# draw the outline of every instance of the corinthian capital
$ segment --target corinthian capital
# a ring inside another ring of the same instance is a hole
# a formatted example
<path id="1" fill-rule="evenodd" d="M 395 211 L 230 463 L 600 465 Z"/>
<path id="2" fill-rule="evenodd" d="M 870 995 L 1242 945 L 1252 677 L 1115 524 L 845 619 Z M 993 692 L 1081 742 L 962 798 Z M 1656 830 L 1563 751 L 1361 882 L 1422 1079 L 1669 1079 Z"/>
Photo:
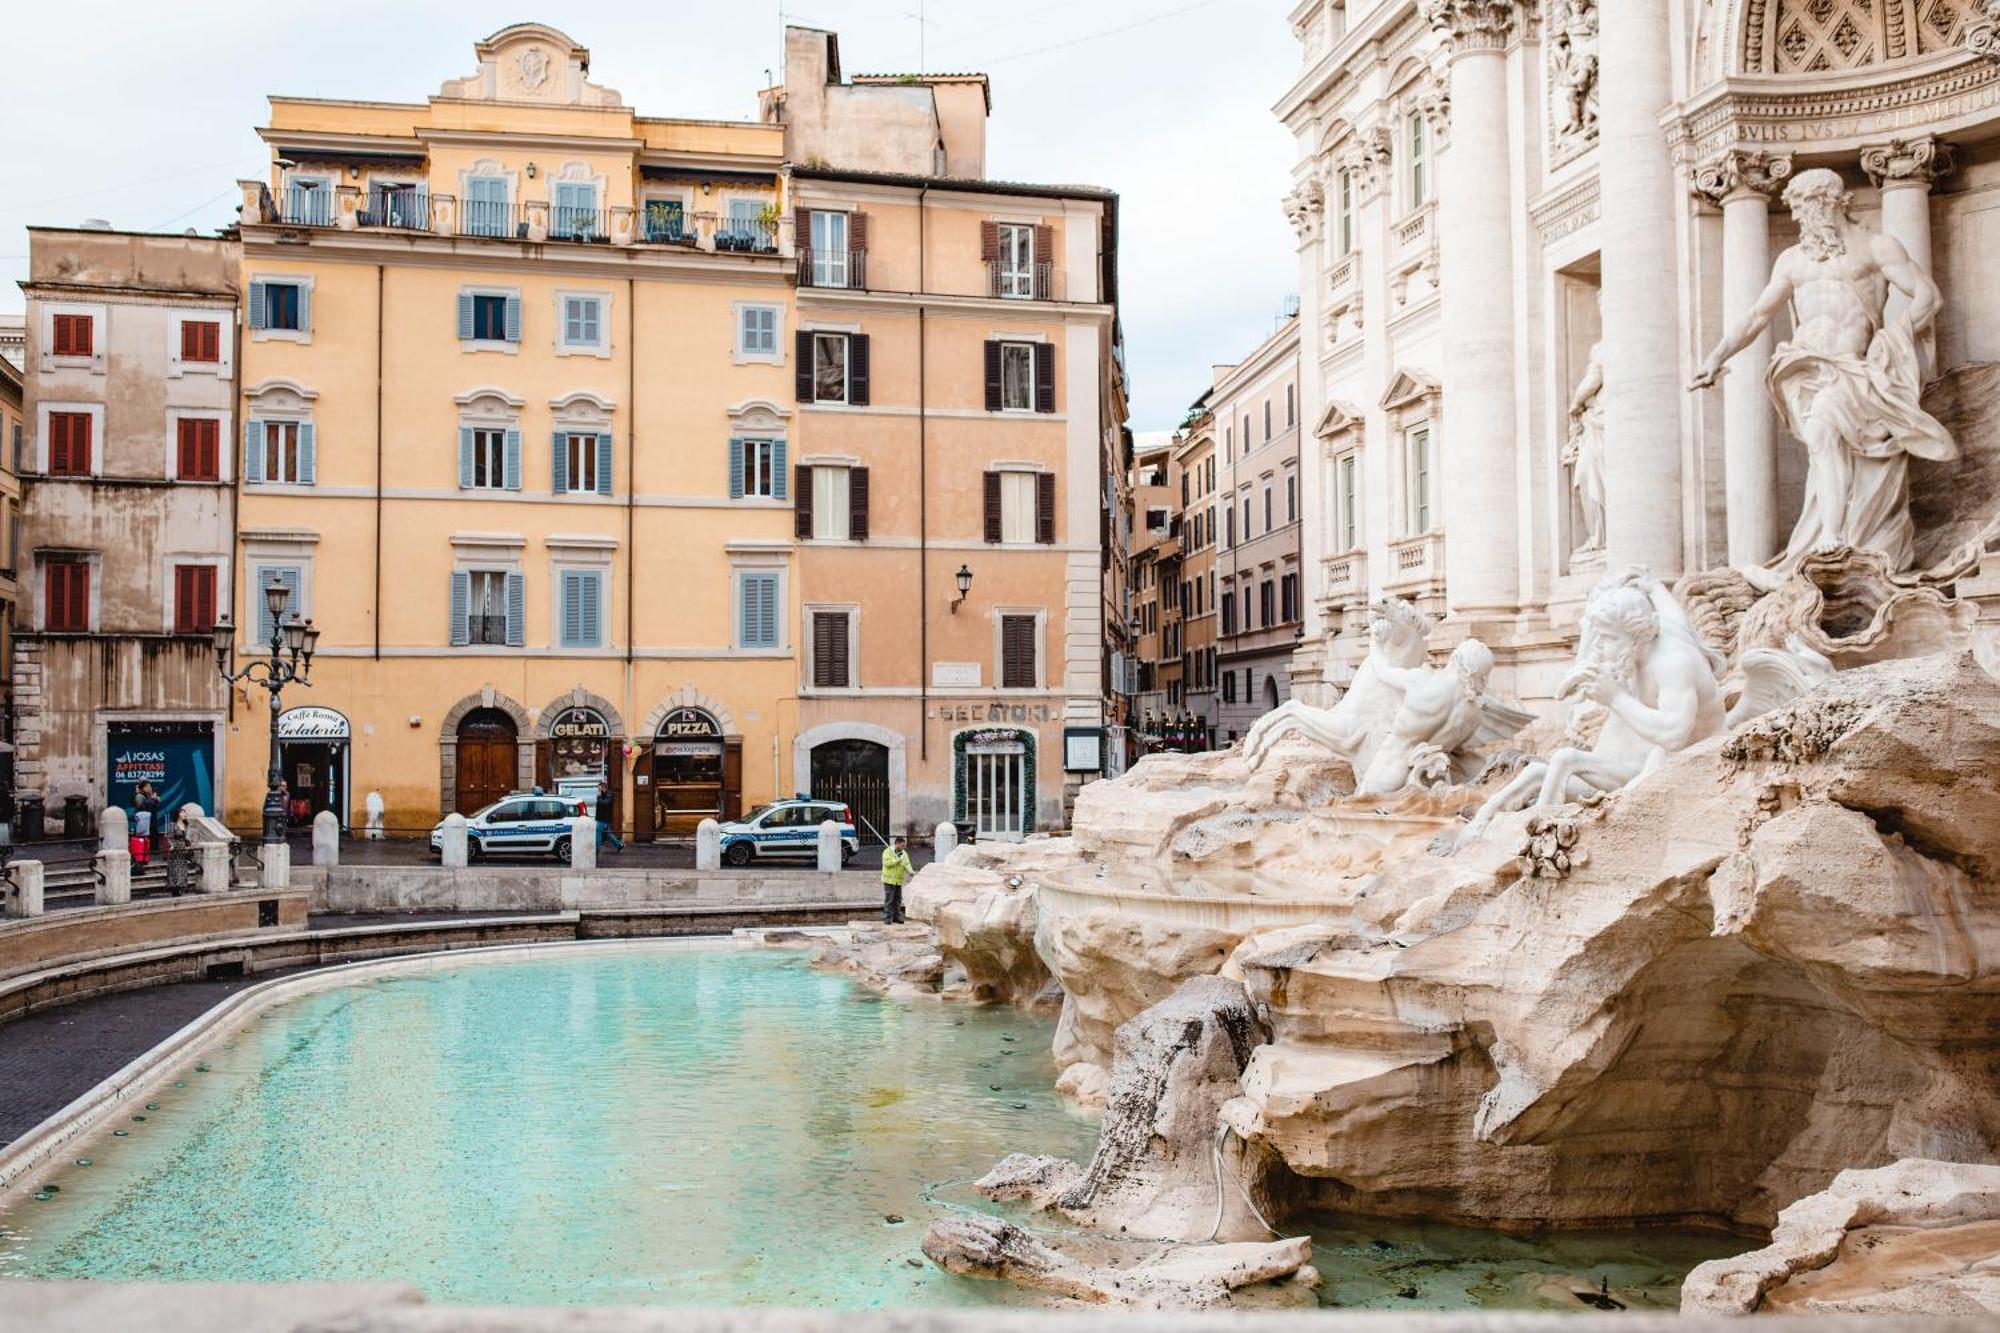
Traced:
<path id="1" fill-rule="evenodd" d="M 1929 135 L 1918 139 L 1896 140 L 1864 148 L 1860 155 L 1860 165 L 1877 189 L 1896 184 L 1913 184 L 1928 187 L 1937 179 L 1950 171 L 1952 164 L 1952 150 Z"/>
<path id="2" fill-rule="evenodd" d="M 1454 55 L 1470 51 L 1491 51 L 1504 49 L 1515 34 L 1518 22 L 1523 18 L 1521 0 L 1421 0 L 1421 12 L 1429 25 L 1443 36 Z"/>
<path id="3" fill-rule="evenodd" d="M 1749 192 L 1770 197 L 1782 187 L 1793 171 L 1793 159 L 1791 154 L 1772 154 L 1757 150 L 1729 149 L 1703 162 L 1694 172 L 1694 189 L 1719 205 L 1731 197 Z"/>
<path id="4" fill-rule="evenodd" d="M 1963 41 L 1967 48 L 1977 54 L 2000 60 L 2000 0 L 1978 0 L 1973 13 L 1964 31 Z"/>

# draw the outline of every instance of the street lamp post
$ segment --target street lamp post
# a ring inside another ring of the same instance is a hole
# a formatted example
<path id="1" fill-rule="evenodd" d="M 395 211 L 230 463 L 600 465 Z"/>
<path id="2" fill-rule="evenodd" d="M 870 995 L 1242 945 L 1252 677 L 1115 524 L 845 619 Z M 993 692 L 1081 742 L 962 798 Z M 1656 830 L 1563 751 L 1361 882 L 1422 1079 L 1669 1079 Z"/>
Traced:
<path id="1" fill-rule="evenodd" d="M 309 619 L 283 613 L 289 592 L 283 584 L 274 582 L 262 589 L 272 622 L 268 660 L 252 660 L 239 670 L 230 669 L 236 631 L 226 616 L 218 619 L 212 631 L 219 675 L 229 684 L 245 681 L 261 685 L 267 692 L 270 715 L 269 759 L 263 817 L 262 843 L 267 846 L 285 843 L 286 807 L 280 791 L 282 775 L 278 722 L 281 710 L 281 691 L 289 684 L 310 688 L 309 671 L 320 632 Z"/>

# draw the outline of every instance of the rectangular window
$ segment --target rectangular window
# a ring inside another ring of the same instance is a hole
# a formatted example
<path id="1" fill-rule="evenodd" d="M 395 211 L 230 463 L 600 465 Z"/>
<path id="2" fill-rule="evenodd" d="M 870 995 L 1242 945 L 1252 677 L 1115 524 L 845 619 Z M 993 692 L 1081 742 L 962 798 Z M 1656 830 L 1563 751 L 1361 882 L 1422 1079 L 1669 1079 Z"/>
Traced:
<path id="1" fill-rule="evenodd" d="M 1355 182 L 1351 170 L 1343 170 L 1338 173 L 1336 192 L 1336 221 L 1335 236 L 1337 257 L 1344 257 L 1353 251 L 1355 243 Z"/>
<path id="2" fill-rule="evenodd" d="M 1338 462 L 1337 509 L 1337 538 L 1339 551 L 1351 551 L 1359 545 L 1358 517 L 1358 475 L 1357 456 L 1351 452 L 1342 456 Z"/>
<path id="3" fill-rule="evenodd" d="M 1037 473 L 1013 471 L 1000 473 L 1000 540 L 1005 543 L 1033 543 L 1036 539 Z"/>
<path id="4" fill-rule="evenodd" d="M 468 575 L 469 600 L 467 604 L 466 641 L 471 644 L 488 645 L 504 645 L 509 642 L 507 609 L 508 575 L 501 571 L 470 571 Z"/>
<path id="5" fill-rule="evenodd" d="M 733 490 L 741 497 L 782 498 L 783 441 L 768 439 L 744 439 L 739 442 L 741 450 L 738 476 Z"/>
<path id="6" fill-rule="evenodd" d="M 744 357 L 766 357 L 775 359 L 778 354 L 778 327 L 780 312 L 779 307 L 766 305 L 746 305 L 739 308 L 738 354 Z"/>
<path id="7" fill-rule="evenodd" d="M 509 235 L 508 184 L 504 177 L 470 177 L 466 179 L 463 224 L 463 230 L 467 235 L 501 237 Z"/>
<path id="8" fill-rule="evenodd" d="M 1296 572 L 1287 572 L 1281 576 L 1280 584 L 1281 600 L 1281 612 L 1284 622 L 1289 623 L 1297 621 L 1300 617 L 1298 576 Z"/>
<path id="9" fill-rule="evenodd" d="M 1223 549 L 1231 549 L 1236 543 L 1236 533 L 1235 512 L 1233 508 L 1225 513 L 1225 520 L 1223 534 Z"/>
<path id="10" fill-rule="evenodd" d="M 174 633 L 182 635 L 206 635 L 213 629 L 216 616 L 216 568 L 211 565 L 177 565 L 174 569 L 175 600 L 173 617 Z"/>
<path id="11" fill-rule="evenodd" d="M 1428 200 L 1430 187 L 1428 153 L 1429 142 L 1428 125 L 1421 110 L 1412 110 L 1407 115 L 1408 171 L 1409 208 L 1414 209 Z"/>
<path id="12" fill-rule="evenodd" d="M 1221 633 L 1225 635 L 1232 635 L 1236 632 L 1235 619 L 1235 597 L 1232 591 L 1224 591 L 1221 597 L 1220 609 Z"/>
<path id="13" fill-rule="evenodd" d="M 853 684 L 849 647 L 849 613 L 844 611 L 816 611 L 813 615 L 813 683 L 816 688 L 851 688 Z"/>
<path id="14" fill-rule="evenodd" d="M 494 294 L 474 294 L 470 297 L 471 307 L 471 339 L 475 341 L 507 342 L 507 296 Z"/>
<path id="15" fill-rule="evenodd" d="M 1031 298 L 1035 295 L 1033 279 L 1035 262 L 1034 245 L 1034 226 L 1002 223 L 998 228 L 1000 256 L 999 279 L 999 295 L 1012 298 Z"/>
<path id="16" fill-rule="evenodd" d="M 260 327 L 273 330 L 300 331 L 304 330 L 302 286 L 298 282 L 261 282 L 263 301 L 263 317 Z"/>
<path id="17" fill-rule="evenodd" d="M 565 490 L 573 492 L 593 492 L 598 490 L 597 451 L 597 432 L 567 432 L 564 437 L 566 476 Z"/>
<path id="18" fill-rule="evenodd" d="M 1432 523 L 1432 487 L 1429 424 L 1424 424 L 1411 429 L 1406 436 L 1408 455 L 1410 535 L 1421 534 L 1430 530 Z"/>
<path id="19" fill-rule="evenodd" d="M 851 511 L 850 476 L 848 468 L 819 466 L 812 469 L 812 538 L 820 540 L 849 540 L 851 536 Z"/>
<path id="20" fill-rule="evenodd" d="M 745 573 L 738 575 L 738 605 L 739 646 L 748 650 L 780 647 L 779 622 L 779 575 L 775 573 Z"/>
<path id="21" fill-rule="evenodd" d="M 846 335 L 817 333 L 813 335 L 813 401 L 843 403 L 848 400 L 848 339 Z"/>
<path id="22" fill-rule="evenodd" d="M 48 447 L 47 470 L 51 476 L 89 476 L 91 471 L 93 418 L 88 412 L 50 411 L 48 417 L 50 438 Z"/>
<path id="23" fill-rule="evenodd" d="M 83 633 L 89 630 L 89 563 L 83 560 L 53 559 L 45 564 L 45 593 L 44 626 L 47 631 L 58 633 Z"/>
<path id="24" fill-rule="evenodd" d="M 1002 688 L 1029 689 L 1037 686 L 1036 617 L 1029 615 L 1002 615 L 1001 620 L 1001 634 L 1002 642 L 1000 684 Z"/>
<path id="25" fill-rule="evenodd" d="M 550 235 L 564 239 L 591 239 L 601 237 L 605 232 L 597 221 L 595 185 L 586 183 L 557 182 L 550 221 Z"/>
<path id="26" fill-rule="evenodd" d="M 1295 386 L 1288 384 L 1285 389 L 1285 399 L 1286 403 L 1285 424 L 1288 430 L 1296 424 L 1296 397 Z"/>
<path id="27" fill-rule="evenodd" d="M 220 324 L 214 321 L 187 320 L 180 324 L 181 338 L 180 361 L 196 363 L 218 363 L 220 359 Z"/>
<path id="28" fill-rule="evenodd" d="M 219 461 L 220 451 L 220 421 L 212 418 L 181 417 L 177 419 L 177 458 L 176 475 L 181 481 L 220 481 Z"/>
<path id="29" fill-rule="evenodd" d="M 1267 629 L 1276 622 L 1276 586 L 1272 580 L 1266 578 L 1259 586 L 1259 611 L 1261 622 Z"/>
<path id="30" fill-rule="evenodd" d="M 603 613 L 602 602 L 603 574 L 598 571 L 560 571 L 560 646 L 572 648 L 594 648 L 603 646 Z"/>
<path id="31" fill-rule="evenodd" d="M 562 301 L 563 344 L 568 347 L 599 348 L 603 346 L 602 329 L 602 298 L 594 296 L 563 296 Z"/>
<path id="32" fill-rule="evenodd" d="M 263 423 L 263 438 L 261 480 L 274 483 L 301 483 L 306 480 L 302 468 L 301 447 L 302 423 L 293 421 L 267 421 Z"/>
<path id="33" fill-rule="evenodd" d="M 1271 400 L 1267 397 L 1263 403 L 1263 442 L 1269 442 L 1273 434 L 1273 410 Z"/>
<path id="34" fill-rule="evenodd" d="M 1006 342 L 1001 344 L 1001 408 L 1005 410 L 1034 411 L 1034 374 L 1035 348 L 1034 344 Z"/>
<path id="35" fill-rule="evenodd" d="M 848 284 L 848 216 L 845 212 L 815 211 L 810 213 L 809 236 L 811 255 L 812 285 L 817 287 L 845 288 Z"/>
<path id="36" fill-rule="evenodd" d="M 295 565 L 258 565 L 252 569 L 252 580 L 247 599 L 254 604 L 254 613 L 257 631 L 254 642 L 259 645 L 269 645 L 278 626 L 302 610 L 303 567 Z M 285 588 L 286 595 L 279 617 L 274 621 L 263 591 L 274 584 Z"/>
<path id="37" fill-rule="evenodd" d="M 504 489 L 506 485 L 506 430 L 502 428 L 474 428 L 470 431 L 471 457 L 470 489 Z"/>
<path id="38" fill-rule="evenodd" d="M 1264 486 L 1262 493 L 1265 527 L 1266 534 L 1274 529 L 1274 490 L 1271 484 L 1267 482 Z"/>
<path id="39" fill-rule="evenodd" d="M 52 352 L 55 357 L 88 357 L 93 355 L 94 339 L 94 318 L 86 314 L 57 314 L 52 317 Z"/>
<path id="40" fill-rule="evenodd" d="M 1286 521 L 1289 524 L 1297 521 L 1297 476 L 1295 472 L 1287 471 L 1285 478 L 1285 489 L 1286 501 L 1285 505 Z"/>

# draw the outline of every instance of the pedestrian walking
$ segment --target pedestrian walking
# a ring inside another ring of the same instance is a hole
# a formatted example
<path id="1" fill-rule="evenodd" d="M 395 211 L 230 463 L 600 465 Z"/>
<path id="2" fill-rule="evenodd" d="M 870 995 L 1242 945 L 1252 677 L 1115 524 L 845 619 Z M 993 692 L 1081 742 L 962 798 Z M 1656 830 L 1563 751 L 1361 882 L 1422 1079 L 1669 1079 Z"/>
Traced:
<path id="1" fill-rule="evenodd" d="M 610 792 L 607 779 L 600 778 L 594 807 L 597 831 L 597 845 L 600 849 L 609 845 L 614 852 L 622 853 L 625 848 L 625 844 L 613 827 L 609 819 Z"/>
<path id="2" fill-rule="evenodd" d="M 907 850 L 907 838 L 899 833 L 882 853 L 881 873 L 884 895 L 883 919 L 885 923 L 900 923 L 904 922 L 903 888 L 914 869 Z"/>

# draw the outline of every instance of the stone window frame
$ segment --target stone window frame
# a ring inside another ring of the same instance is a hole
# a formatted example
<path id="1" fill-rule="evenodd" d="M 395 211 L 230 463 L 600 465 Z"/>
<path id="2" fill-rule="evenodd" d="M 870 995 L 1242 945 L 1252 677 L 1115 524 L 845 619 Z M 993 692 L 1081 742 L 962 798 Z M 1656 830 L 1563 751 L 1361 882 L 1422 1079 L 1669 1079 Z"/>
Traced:
<path id="1" fill-rule="evenodd" d="M 1048 607 L 1023 605 L 995 605 L 990 609 L 993 693 L 1000 696 L 1024 696 L 1048 691 Z M 1026 687 L 1009 687 L 1000 683 L 1005 679 L 1004 618 L 1032 616 L 1035 622 L 1035 659 L 1034 684 Z"/>
<path id="2" fill-rule="evenodd" d="M 1391 494 L 1398 498 L 1394 524 L 1397 541 L 1444 532 L 1441 478 L 1441 384 L 1425 372 L 1402 368 L 1394 376 L 1379 405 L 1387 415 L 1390 434 L 1395 446 L 1391 451 Z M 1414 526 L 1415 510 L 1411 461 L 1411 436 L 1420 426 L 1427 430 L 1430 523 L 1420 531 Z"/>
<path id="3" fill-rule="evenodd" d="M 103 473 L 106 444 L 105 433 L 106 407 L 102 402 L 73 401 L 56 399 L 39 401 L 36 405 L 36 437 L 33 463 L 35 472 L 40 476 L 54 481 L 75 480 L 100 477 Z M 51 437 L 50 417 L 52 413 L 83 414 L 91 418 L 90 465 L 87 473 L 50 475 L 48 466 Z"/>
<path id="4" fill-rule="evenodd" d="M 852 695 L 862 693 L 860 656 L 862 605 L 858 602 L 815 602 L 800 604 L 800 656 L 803 670 L 799 689 L 800 697 Z M 838 613 L 847 615 L 849 684 L 845 686 L 820 686 L 815 683 L 817 664 L 815 650 L 814 616 L 818 613 Z"/>
<path id="5" fill-rule="evenodd" d="M 165 409 L 165 432 L 163 446 L 163 477 L 177 482 L 183 480 L 179 471 L 179 422 L 184 419 L 218 421 L 218 475 L 215 480 L 190 483 L 202 485 L 232 484 L 237 476 L 234 459 L 242 444 L 235 427 L 235 415 L 230 407 L 182 407 L 170 406 Z"/>
<path id="6" fill-rule="evenodd" d="M 590 534 L 552 534 L 544 540 L 549 556 L 550 587 L 549 608 L 549 644 L 562 653 L 579 656 L 615 656 L 623 653 L 615 644 L 611 611 L 614 603 L 614 566 L 618 543 L 616 538 Z M 594 646 L 564 644 L 562 630 L 562 575 L 569 572 L 595 573 L 600 576 L 600 642 Z"/>
<path id="7" fill-rule="evenodd" d="M 610 289 L 580 288 L 559 288 L 554 291 L 554 351 L 557 356 L 582 356 L 608 360 L 613 355 L 612 336 L 612 319 L 614 295 Z M 566 302 L 571 299 L 595 299 L 599 302 L 598 339 L 595 343 L 570 342 L 567 338 L 567 313 Z"/>

